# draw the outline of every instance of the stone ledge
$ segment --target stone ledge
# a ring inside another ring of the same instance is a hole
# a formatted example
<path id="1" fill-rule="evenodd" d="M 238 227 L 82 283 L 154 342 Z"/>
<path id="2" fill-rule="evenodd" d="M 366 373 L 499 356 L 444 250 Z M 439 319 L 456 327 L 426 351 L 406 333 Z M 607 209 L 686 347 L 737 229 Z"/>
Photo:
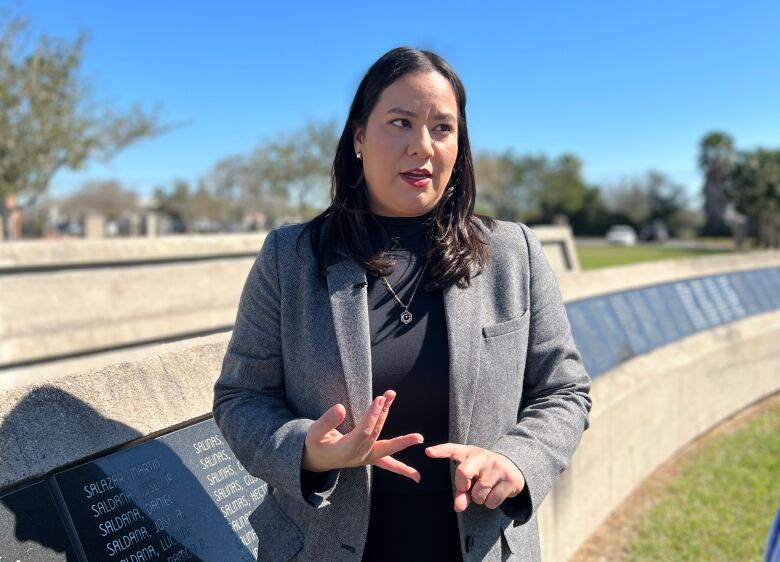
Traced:
<path id="1" fill-rule="evenodd" d="M 574 237 L 570 226 L 556 225 L 533 225 L 531 228 L 541 244 L 547 258 L 556 274 L 575 273 L 579 273 L 581 270 Z"/>
<path id="2" fill-rule="evenodd" d="M 780 337 L 780 309 L 694 334 L 675 343 L 636 357 L 594 380 L 591 392 L 593 406 L 590 417 L 591 426 L 584 434 L 570 466 L 562 475 L 540 508 L 539 517 L 543 559 L 549 561 L 567 560 L 613 510 L 655 469 L 698 436 L 725 419 L 756 401 L 780 391 L 780 364 L 777 360 L 777 342 Z"/>
<path id="3" fill-rule="evenodd" d="M 219 329 L 230 328 L 234 322 L 241 291 L 254 258 L 229 258 L 198 262 L 135 266 L 126 268 L 109 268 L 0 276 L 0 293 L 4 297 L 0 303 L 0 366 L 47 360 L 54 357 L 91 352 L 186 335 L 196 335 Z"/>
<path id="4" fill-rule="evenodd" d="M 24 240 L 5 243 L 0 246 L 0 267 L 5 268 L 43 266 L 52 267 L 78 264 L 93 265 L 102 262 L 112 262 L 175 259 L 200 257 L 257 254 L 261 248 L 267 232 L 208 235 L 197 234 L 156 237 L 111 238 L 95 240 L 83 239 L 48 240 Z"/>
<path id="5" fill-rule="evenodd" d="M 158 346 L 146 357 L 83 372 L 47 382 L 0 392 L 0 489 L 32 477 L 39 477 L 57 468 L 113 448 L 134 440 L 210 413 L 213 400 L 213 385 L 220 372 L 230 334 L 219 334 Z"/>
<path id="6" fill-rule="evenodd" d="M 780 252 L 772 250 L 764 250 L 704 257 L 674 259 L 602 268 L 584 272 L 558 274 L 558 281 L 564 300 L 571 301 L 658 284 L 718 274 L 780 266 Z"/>

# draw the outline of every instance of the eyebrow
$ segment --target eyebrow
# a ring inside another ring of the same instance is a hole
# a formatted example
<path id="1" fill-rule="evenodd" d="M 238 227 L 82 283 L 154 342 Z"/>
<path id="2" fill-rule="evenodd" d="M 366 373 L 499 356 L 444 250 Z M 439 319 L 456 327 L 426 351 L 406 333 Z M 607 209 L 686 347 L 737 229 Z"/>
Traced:
<path id="1" fill-rule="evenodd" d="M 418 116 L 415 112 L 398 107 L 393 107 L 386 113 L 395 113 L 409 116 L 417 118 Z M 447 113 L 438 113 L 433 116 L 434 120 L 444 120 L 454 122 L 455 118 L 451 114 Z"/>

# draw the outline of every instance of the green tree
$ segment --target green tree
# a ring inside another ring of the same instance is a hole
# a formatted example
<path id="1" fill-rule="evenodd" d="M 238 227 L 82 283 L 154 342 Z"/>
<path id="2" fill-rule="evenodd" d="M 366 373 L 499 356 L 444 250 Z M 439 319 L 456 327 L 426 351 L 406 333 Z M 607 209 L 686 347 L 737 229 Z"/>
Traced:
<path id="1" fill-rule="evenodd" d="M 169 190 L 157 186 L 154 191 L 155 210 L 171 217 L 175 223 L 174 230 L 190 232 L 208 227 L 209 229 L 216 223 L 218 228 L 224 228 L 227 223 L 236 221 L 241 216 L 235 214 L 234 210 L 227 200 L 216 193 L 201 179 L 195 189 L 191 190 L 190 185 L 186 180 L 176 179 Z"/>
<path id="2" fill-rule="evenodd" d="M 753 151 L 742 151 L 738 153 L 735 164 L 732 169 L 727 184 L 727 195 L 733 202 L 737 211 L 753 218 L 757 225 L 759 245 L 769 247 L 779 247 L 778 231 L 780 224 L 780 151 L 763 149 L 758 149 Z"/>
<path id="3" fill-rule="evenodd" d="M 639 230 L 646 224 L 657 219 L 663 221 L 671 234 L 678 235 L 686 233 L 694 227 L 695 217 L 687 207 L 688 203 L 684 187 L 676 183 L 661 172 L 650 170 L 643 176 L 626 179 L 608 189 L 608 206 L 616 217 L 622 215 L 629 219 L 633 226 Z"/>
<path id="4" fill-rule="evenodd" d="M 649 220 L 651 202 L 644 182 L 641 177 L 631 177 L 622 179 L 618 182 L 605 188 L 608 209 L 614 214 L 626 217 L 635 228 L 639 228 L 643 224 Z"/>
<path id="5" fill-rule="evenodd" d="M 540 214 L 538 219 L 542 222 L 550 222 L 555 215 L 561 214 L 570 216 L 580 211 L 584 204 L 588 187 L 582 177 L 582 164 L 579 158 L 570 154 L 564 154 L 545 166 L 541 182 L 542 188 L 538 194 Z"/>
<path id="6" fill-rule="evenodd" d="M 502 154 L 485 151 L 475 154 L 474 161 L 475 173 L 477 185 L 477 197 L 476 206 L 479 212 L 491 215 L 499 219 L 515 221 L 522 220 L 528 203 L 523 200 L 520 181 L 514 155 L 508 151 Z"/>
<path id="7" fill-rule="evenodd" d="M 329 203 L 331 170 L 338 140 L 338 135 L 335 121 L 318 122 L 310 121 L 300 129 L 258 146 L 250 158 L 248 164 L 253 174 L 261 176 L 264 189 L 269 193 L 278 196 L 283 193 L 291 204 L 296 207 L 300 219 L 310 219 Z"/>
<path id="8" fill-rule="evenodd" d="M 649 200 L 649 221 L 660 220 L 666 225 L 670 233 L 679 236 L 691 234 L 695 227 L 696 219 L 695 215 L 688 207 L 689 202 L 684 186 L 673 181 L 661 172 L 650 170 L 646 176 L 646 182 Z"/>
<path id="9" fill-rule="evenodd" d="M 583 196 L 582 206 L 570 215 L 569 220 L 572 230 L 575 234 L 592 236 L 597 235 L 603 235 L 611 224 L 622 222 L 622 218 L 616 218 L 607 210 L 606 205 L 602 197 L 602 192 L 599 186 L 590 186 L 585 188 Z"/>
<path id="10" fill-rule="evenodd" d="M 104 181 L 90 181 L 85 183 L 77 190 L 62 200 L 59 206 L 61 211 L 68 215 L 83 215 L 91 211 L 99 212 L 108 220 L 118 220 L 127 212 L 136 212 L 141 210 L 138 196 L 134 191 L 127 189 L 116 180 L 108 180 Z"/>
<path id="11" fill-rule="evenodd" d="M 700 142 L 698 164 L 705 177 L 703 187 L 705 224 L 702 229 L 702 234 L 713 236 L 728 235 L 731 231 L 724 219 L 724 214 L 728 202 L 727 191 L 727 183 L 735 158 L 734 141 L 726 132 L 712 131 L 704 136 Z"/>
<path id="12" fill-rule="evenodd" d="M 208 189 L 221 198 L 224 204 L 239 213 L 260 212 L 265 214 L 269 227 L 288 219 L 307 220 L 316 214 L 328 204 L 332 163 L 338 141 L 338 133 L 335 120 L 320 122 L 310 121 L 300 128 L 275 138 L 261 142 L 250 154 L 233 156 L 223 159 L 216 164 L 203 180 Z"/>
<path id="13" fill-rule="evenodd" d="M 582 164 L 579 158 L 571 154 L 564 154 L 552 160 L 544 155 L 517 155 L 510 151 L 499 154 L 488 152 L 481 152 L 475 156 L 475 172 L 477 179 L 478 205 L 481 210 L 503 220 L 531 222 L 551 222 L 554 216 L 562 214 L 571 218 L 577 216 L 577 228 L 584 232 L 590 232 L 593 227 L 586 222 L 590 219 L 603 220 L 604 209 L 596 187 L 588 186 L 582 176 Z M 590 209 L 584 211 L 586 204 Z"/>
<path id="14" fill-rule="evenodd" d="M 29 23 L 24 17 L 2 18 L 0 33 L 0 213 L 7 215 L 5 204 L 7 194 L 18 194 L 20 200 L 26 199 L 28 205 L 47 190 L 50 180 L 62 168 L 78 169 L 92 159 L 107 161 L 133 142 L 160 134 L 171 127 L 159 124 L 157 112 L 148 113 L 136 106 L 125 112 L 119 112 L 107 106 L 99 107 L 92 97 L 89 84 L 81 75 L 82 51 L 87 38 L 83 30 L 73 42 L 41 35 L 34 45 L 29 45 Z"/>
<path id="15" fill-rule="evenodd" d="M 177 230 L 188 230 L 188 226 L 193 217 L 190 206 L 190 190 L 188 181 L 177 179 L 173 183 L 169 191 L 160 186 L 155 187 L 153 196 L 156 203 L 155 210 L 171 217 L 175 221 Z"/>

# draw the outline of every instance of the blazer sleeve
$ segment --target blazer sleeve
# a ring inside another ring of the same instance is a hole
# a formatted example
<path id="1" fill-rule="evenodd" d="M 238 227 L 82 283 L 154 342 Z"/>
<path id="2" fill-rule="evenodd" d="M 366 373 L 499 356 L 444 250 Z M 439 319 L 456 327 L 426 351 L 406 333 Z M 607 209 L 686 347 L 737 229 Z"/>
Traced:
<path id="1" fill-rule="evenodd" d="M 560 475 L 567 468 L 584 431 L 589 427 L 589 414 L 592 404 L 590 396 L 590 379 L 574 341 L 557 280 L 536 236 L 530 228 L 520 223 L 528 249 L 530 282 L 530 320 L 528 345 L 523 384 L 523 396 L 518 411 L 517 424 L 497 441 L 491 450 L 510 458 L 525 477 L 525 487 L 517 497 L 509 498 L 501 504 L 502 511 L 515 520 L 514 527 L 529 521 Z"/>
<path id="2" fill-rule="evenodd" d="M 267 236 L 246 280 L 240 299 L 235 323 L 219 376 L 214 386 L 213 416 L 229 446 L 248 472 L 313 509 L 329 505 L 328 497 L 335 489 L 340 471 L 336 470 L 320 473 L 313 473 L 300 469 L 307 431 L 315 420 L 295 416 L 285 402 L 285 377 L 281 349 L 281 294 L 277 265 L 277 231 L 273 230 Z"/>

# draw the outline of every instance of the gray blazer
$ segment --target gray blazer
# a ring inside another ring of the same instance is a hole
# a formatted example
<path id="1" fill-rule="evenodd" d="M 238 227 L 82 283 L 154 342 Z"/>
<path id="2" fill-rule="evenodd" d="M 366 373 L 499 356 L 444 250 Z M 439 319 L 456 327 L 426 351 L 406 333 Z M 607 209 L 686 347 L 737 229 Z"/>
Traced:
<path id="1" fill-rule="evenodd" d="M 300 464 L 308 427 L 335 403 L 344 403 L 348 416 L 338 429 L 345 434 L 353 428 L 372 402 L 371 357 L 365 268 L 347 255 L 328 267 L 327 290 L 320 286 L 307 230 L 296 254 L 296 242 L 304 224 L 280 226 L 268 234 L 244 285 L 230 343 L 214 391 L 214 417 L 230 447 L 249 472 L 268 483 L 268 494 L 249 519 L 259 538 L 258 560 L 361 560 L 367 533 L 373 465 L 331 470 L 313 491 L 301 482 Z M 588 423 L 590 379 L 574 342 L 556 279 L 534 233 L 525 224 L 500 221 L 494 231 L 485 231 L 492 255 L 490 262 L 467 289 L 455 285 L 443 291 L 449 349 L 449 442 L 479 446 L 505 455 L 517 465 L 526 479 L 525 503 L 516 496 L 494 510 L 473 502 L 457 516 L 464 560 L 541 560 L 536 515 L 539 505 L 570 460 Z"/>

